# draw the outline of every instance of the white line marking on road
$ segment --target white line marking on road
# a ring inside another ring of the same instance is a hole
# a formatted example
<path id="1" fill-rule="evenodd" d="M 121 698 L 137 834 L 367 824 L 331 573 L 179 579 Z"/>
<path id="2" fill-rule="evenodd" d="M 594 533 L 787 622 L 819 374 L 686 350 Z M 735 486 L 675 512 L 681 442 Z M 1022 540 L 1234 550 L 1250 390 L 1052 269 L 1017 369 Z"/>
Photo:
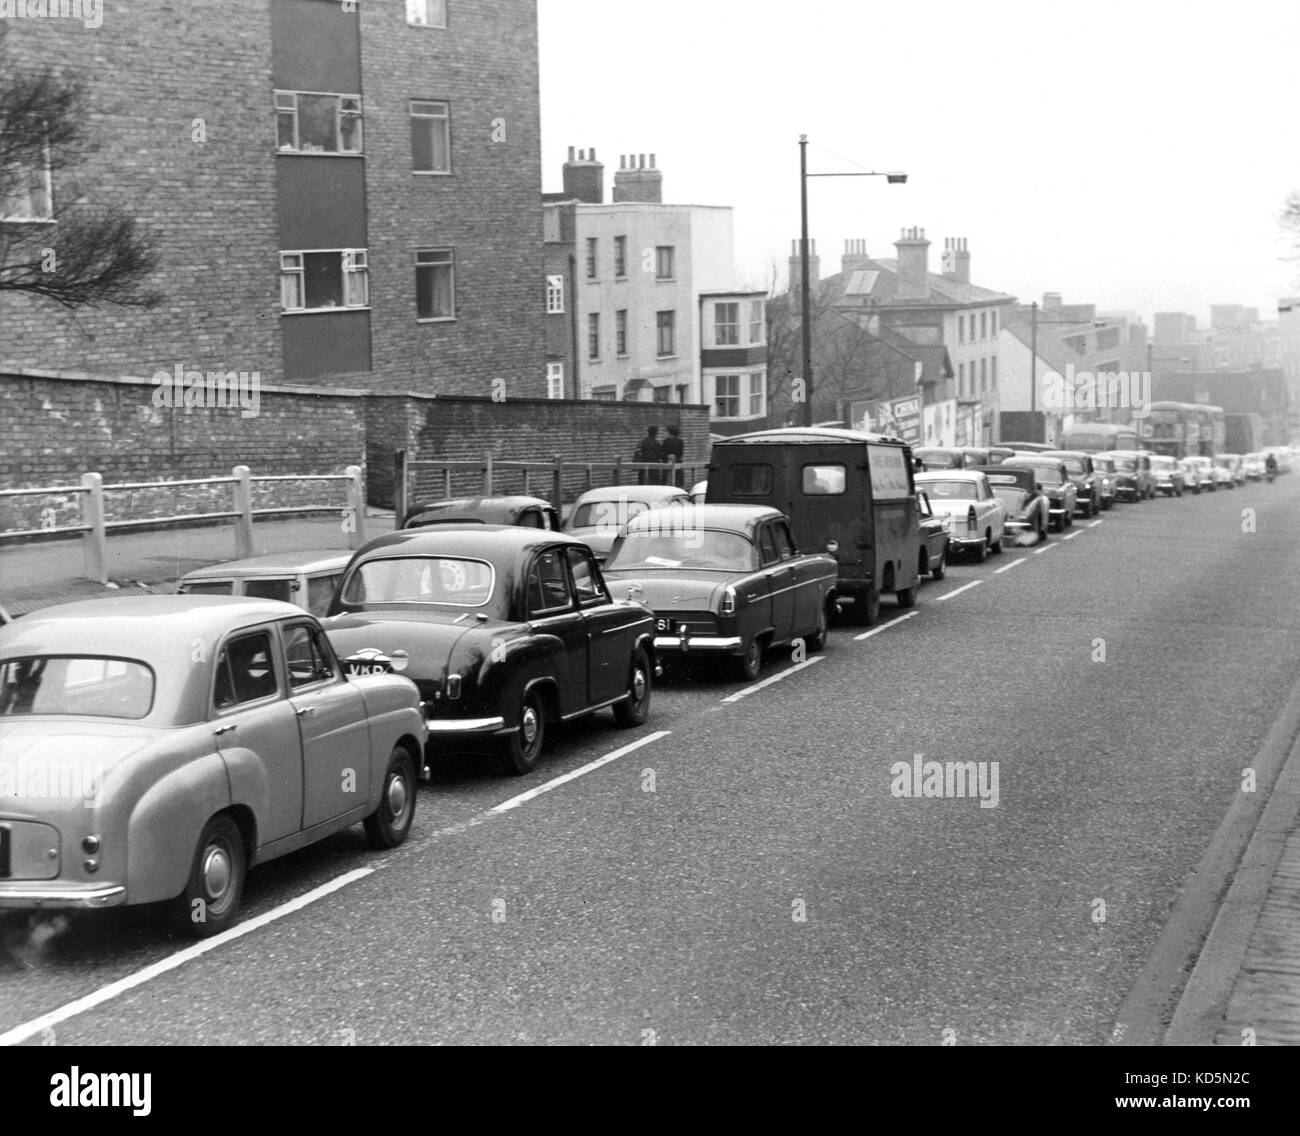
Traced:
<path id="1" fill-rule="evenodd" d="M 995 574 L 1001 574 L 1021 564 L 1026 562 L 1027 558 L 1022 557 L 1009 563 L 1006 565 L 995 570 Z"/>
<path id="2" fill-rule="evenodd" d="M 731 704 L 786 678 L 795 673 L 822 660 L 824 656 L 818 655 L 804 661 L 739 691 L 721 700 L 722 704 Z"/>
<path id="3" fill-rule="evenodd" d="M 898 617 L 884 624 L 867 631 L 854 636 L 855 641 L 861 641 L 878 634 L 889 628 L 914 617 L 920 613 L 916 611 L 913 611 Z"/>
<path id="4" fill-rule="evenodd" d="M 547 792 L 668 735 L 671 731 L 661 730 L 620 748 L 593 761 L 497 805 L 490 809 L 483 815 L 484 819 L 507 812 Z"/>
<path id="5" fill-rule="evenodd" d="M 975 580 L 963 586 L 946 593 L 944 595 L 937 597 L 936 602 L 942 602 L 983 583 L 983 580 Z"/>
<path id="6" fill-rule="evenodd" d="M 1081 534 L 1080 532 L 1076 531 L 1065 536 L 1063 540 L 1068 541 L 1075 538 Z"/>
<path id="7" fill-rule="evenodd" d="M 374 872 L 370 867 L 351 871 L 305 894 L 215 936 L 181 950 L 125 978 L 107 985 L 54 1011 L 16 1027 L 0 1035 L 0 1046 L 11 1046 L 64 1021 L 84 1013 L 229 942 L 251 933 L 284 916 L 292 913 Z"/>
<path id="8" fill-rule="evenodd" d="M 1099 519 L 1091 522 L 1087 527 L 1090 528 L 1094 528 L 1104 523 L 1104 519 Z"/>
<path id="9" fill-rule="evenodd" d="M 1034 550 L 1034 555 L 1040 555 L 1051 551 L 1059 547 L 1057 544 L 1046 544 L 1044 547 Z"/>

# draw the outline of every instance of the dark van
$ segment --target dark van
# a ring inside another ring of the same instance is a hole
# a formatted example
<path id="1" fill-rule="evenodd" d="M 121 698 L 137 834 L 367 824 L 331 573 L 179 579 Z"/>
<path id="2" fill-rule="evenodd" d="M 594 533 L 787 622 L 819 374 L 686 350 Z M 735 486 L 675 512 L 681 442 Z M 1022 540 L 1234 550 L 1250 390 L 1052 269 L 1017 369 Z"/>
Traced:
<path id="1" fill-rule="evenodd" d="M 706 502 L 771 505 L 787 515 L 800 553 L 829 553 L 838 561 L 838 595 L 852 621 L 864 626 L 876 622 L 881 592 L 894 593 L 900 606 L 911 607 L 916 601 L 921 540 L 910 448 L 898 438 L 829 427 L 772 429 L 719 440 L 712 447 Z"/>

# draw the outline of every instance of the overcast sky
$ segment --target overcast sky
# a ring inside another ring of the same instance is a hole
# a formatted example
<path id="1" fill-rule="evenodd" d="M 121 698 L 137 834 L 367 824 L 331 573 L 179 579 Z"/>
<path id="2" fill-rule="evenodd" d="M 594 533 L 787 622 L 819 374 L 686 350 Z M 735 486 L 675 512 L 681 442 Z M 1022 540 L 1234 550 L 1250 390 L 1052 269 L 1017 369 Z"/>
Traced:
<path id="1" fill-rule="evenodd" d="M 864 238 L 871 256 L 892 256 L 901 227 L 921 226 L 931 241 L 931 269 L 937 272 L 945 237 L 967 237 L 974 283 L 1032 300 L 1051 290 L 1104 309 L 1189 310 L 1204 324 L 1209 303 L 1245 303 L 1273 319 L 1278 296 L 1299 292 L 1300 262 L 1287 262 L 1276 219 L 1287 191 L 1300 187 L 1300 0 L 1090 0 L 1085 4 L 1000 0 L 984 3 L 855 0 L 540 0 L 543 187 L 559 191 L 567 147 L 594 148 L 606 167 L 607 201 L 620 153 L 656 153 L 667 202 L 733 205 L 740 283 L 765 287 L 774 261 L 784 274 L 792 240 L 799 235 L 798 137 L 809 135 L 809 172 L 862 169 L 907 171 L 907 185 L 887 185 L 883 178 L 825 178 L 809 181 L 810 227 L 825 273 L 837 272 L 845 238 Z"/>

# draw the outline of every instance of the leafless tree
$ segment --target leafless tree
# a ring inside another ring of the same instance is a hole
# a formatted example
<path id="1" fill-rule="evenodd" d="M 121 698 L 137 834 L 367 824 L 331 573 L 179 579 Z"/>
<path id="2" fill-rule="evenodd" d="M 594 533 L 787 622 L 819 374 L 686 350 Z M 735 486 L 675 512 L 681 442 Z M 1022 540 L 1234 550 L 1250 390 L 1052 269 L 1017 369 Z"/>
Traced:
<path id="1" fill-rule="evenodd" d="M 156 247 L 131 214 L 103 198 L 92 200 L 75 180 L 75 171 L 93 149 L 85 89 L 79 81 L 66 78 L 47 66 L 39 70 L 19 70 L 8 61 L 0 34 L 0 292 L 18 292 L 44 298 L 69 309 L 106 304 L 153 308 L 162 298 L 146 284 L 161 259 Z M 34 204 L 42 220 L 4 220 L 6 216 L 31 212 Z"/>
<path id="2" fill-rule="evenodd" d="M 1300 190 L 1292 190 L 1285 200 L 1278 221 L 1293 250 L 1293 255 L 1287 258 L 1291 260 L 1300 260 Z M 1296 284 L 1300 284 L 1299 277 Z"/>

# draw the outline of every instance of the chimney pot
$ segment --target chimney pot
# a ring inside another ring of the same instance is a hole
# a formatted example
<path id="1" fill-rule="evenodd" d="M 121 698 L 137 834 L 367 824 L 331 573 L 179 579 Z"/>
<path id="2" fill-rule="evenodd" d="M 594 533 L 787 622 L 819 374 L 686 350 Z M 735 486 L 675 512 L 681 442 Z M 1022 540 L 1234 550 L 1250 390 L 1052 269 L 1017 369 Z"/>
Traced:
<path id="1" fill-rule="evenodd" d="M 571 146 L 568 149 L 568 159 L 571 163 L 575 158 L 575 147 Z"/>
<path id="2" fill-rule="evenodd" d="M 655 154 L 651 153 L 649 157 L 649 167 L 653 169 L 656 165 Z"/>
<path id="3" fill-rule="evenodd" d="M 594 147 L 589 149 L 589 160 L 594 161 L 596 160 L 596 151 Z"/>

